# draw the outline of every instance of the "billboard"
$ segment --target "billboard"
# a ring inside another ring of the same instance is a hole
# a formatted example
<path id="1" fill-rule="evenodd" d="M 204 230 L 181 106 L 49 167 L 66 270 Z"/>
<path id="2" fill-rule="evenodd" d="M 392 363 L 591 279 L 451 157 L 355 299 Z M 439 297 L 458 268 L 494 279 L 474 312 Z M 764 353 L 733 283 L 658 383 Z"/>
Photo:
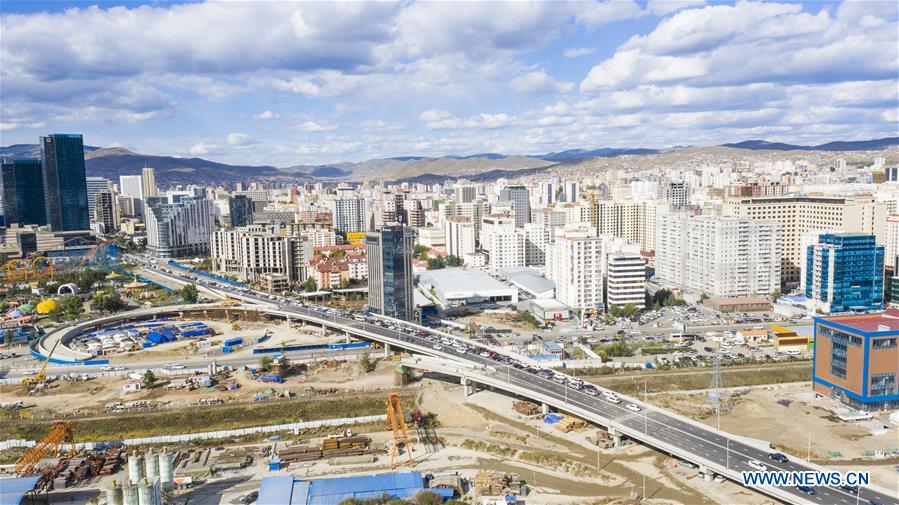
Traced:
<path id="1" fill-rule="evenodd" d="M 359 245 L 363 243 L 367 232 L 351 232 L 346 234 L 346 239 L 347 243 L 355 245 Z"/>

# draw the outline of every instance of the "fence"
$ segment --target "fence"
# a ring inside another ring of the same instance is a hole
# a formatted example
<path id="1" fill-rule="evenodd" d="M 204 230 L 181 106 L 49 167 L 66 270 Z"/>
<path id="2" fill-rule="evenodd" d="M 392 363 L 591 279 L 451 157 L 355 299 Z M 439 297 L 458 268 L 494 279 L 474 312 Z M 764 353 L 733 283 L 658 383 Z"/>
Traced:
<path id="1" fill-rule="evenodd" d="M 112 446 L 127 445 L 168 444 L 188 442 L 198 440 L 207 440 L 238 437 L 256 434 L 316 428 L 328 426 L 339 426 L 386 421 L 386 415 L 371 415 L 349 418 L 343 418 L 309 421 L 276 425 L 261 426 L 241 429 L 173 435 L 94 442 L 86 442 L 75 444 L 79 450 L 96 450 Z M 37 442 L 28 440 L 8 440 L 0 442 L 0 451 L 18 447 L 33 447 Z"/>

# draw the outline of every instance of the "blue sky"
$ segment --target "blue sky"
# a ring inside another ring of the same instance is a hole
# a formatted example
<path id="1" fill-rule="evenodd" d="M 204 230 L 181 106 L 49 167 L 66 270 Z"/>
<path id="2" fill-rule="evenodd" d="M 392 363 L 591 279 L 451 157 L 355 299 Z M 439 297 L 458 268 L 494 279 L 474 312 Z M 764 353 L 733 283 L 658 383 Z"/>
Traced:
<path id="1" fill-rule="evenodd" d="M 120 146 L 143 153 L 202 157 L 224 162 L 281 166 L 363 160 L 377 157 L 478 153 L 535 154 L 574 148 L 708 145 L 754 138 L 800 143 L 896 136 L 899 103 L 896 2 L 706 3 L 702 1 L 452 2 L 303 3 L 285 2 L 4 2 L 0 8 L 0 144 L 34 143 L 39 135 L 51 132 L 80 132 L 91 145 Z"/>

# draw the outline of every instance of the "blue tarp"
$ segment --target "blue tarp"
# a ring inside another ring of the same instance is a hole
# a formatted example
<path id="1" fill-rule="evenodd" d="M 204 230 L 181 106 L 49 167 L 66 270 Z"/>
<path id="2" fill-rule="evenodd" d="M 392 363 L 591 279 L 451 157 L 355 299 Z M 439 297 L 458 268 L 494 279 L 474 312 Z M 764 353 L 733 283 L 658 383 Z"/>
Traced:
<path id="1" fill-rule="evenodd" d="M 300 480 L 290 476 L 279 476 L 263 477 L 257 501 L 258 505 L 333 505 L 347 498 L 363 499 L 387 495 L 394 498 L 408 498 L 425 489 L 421 472 L 405 472 L 353 477 L 347 477 L 309 481 Z M 433 491 L 442 496 L 448 491 L 434 489 Z"/>
<path id="2" fill-rule="evenodd" d="M 0 505 L 20 505 L 26 494 L 34 489 L 41 477 L 21 477 L 19 478 L 6 478 L 0 479 Z"/>
<path id="3" fill-rule="evenodd" d="M 544 416 L 544 422 L 548 424 L 554 424 L 562 420 L 563 416 L 559 414 L 551 413 Z"/>

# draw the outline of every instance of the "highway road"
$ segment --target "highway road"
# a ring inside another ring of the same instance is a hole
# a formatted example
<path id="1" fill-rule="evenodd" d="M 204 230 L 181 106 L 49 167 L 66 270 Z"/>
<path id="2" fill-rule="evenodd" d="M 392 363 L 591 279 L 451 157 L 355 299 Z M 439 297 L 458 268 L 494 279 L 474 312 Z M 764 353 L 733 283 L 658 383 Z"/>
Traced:
<path id="1" fill-rule="evenodd" d="M 601 396 L 592 396 L 519 368 L 500 364 L 492 358 L 479 356 L 476 352 L 459 353 L 452 350 L 446 344 L 437 350 L 434 343 L 426 338 L 429 333 L 447 339 L 447 335 L 401 321 L 384 318 L 371 319 L 379 324 L 344 316 L 338 311 L 283 299 L 271 300 L 268 296 L 253 292 L 242 292 L 229 288 L 211 287 L 234 298 L 269 306 L 274 311 L 295 315 L 311 322 L 319 322 L 363 337 L 401 346 L 412 351 L 459 363 L 473 363 L 497 369 L 487 373 L 495 383 L 506 383 L 511 390 L 528 391 L 554 400 L 554 404 L 588 412 L 624 427 L 631 438 L 697 462 L 711 463 L 731 471 L 751 471 L 750 460 L 762 461 L 769 471 L 798 471 L 815 470 L 819 468 L 791 458 L 786 464 L 769 460 L 769 452 L 744 443 L 738 438 L 651 406 L 645 406 L 638 400 L 621 397 L 621 403 L 615 405 Z M 812 495 L 791 487 L 786 487 L 774 493 L 761 489 L 756 490 L 792 503 L 851 505 L 856 503 L 878 505 L 899 505 L 899 497 L 892 493 L 863 488 L 858 495 L 850 491 L 828 487 L 817 487 Z M 154 272 L 180 282 L 186 282 L 182 274 L 170 273 L 154 268 Z M 634 404 L 641 408 L 639 413 L 626 409 L 626 404 Z M 466 341 L 458 337 L 451 337 L 456 340 Z"/>

